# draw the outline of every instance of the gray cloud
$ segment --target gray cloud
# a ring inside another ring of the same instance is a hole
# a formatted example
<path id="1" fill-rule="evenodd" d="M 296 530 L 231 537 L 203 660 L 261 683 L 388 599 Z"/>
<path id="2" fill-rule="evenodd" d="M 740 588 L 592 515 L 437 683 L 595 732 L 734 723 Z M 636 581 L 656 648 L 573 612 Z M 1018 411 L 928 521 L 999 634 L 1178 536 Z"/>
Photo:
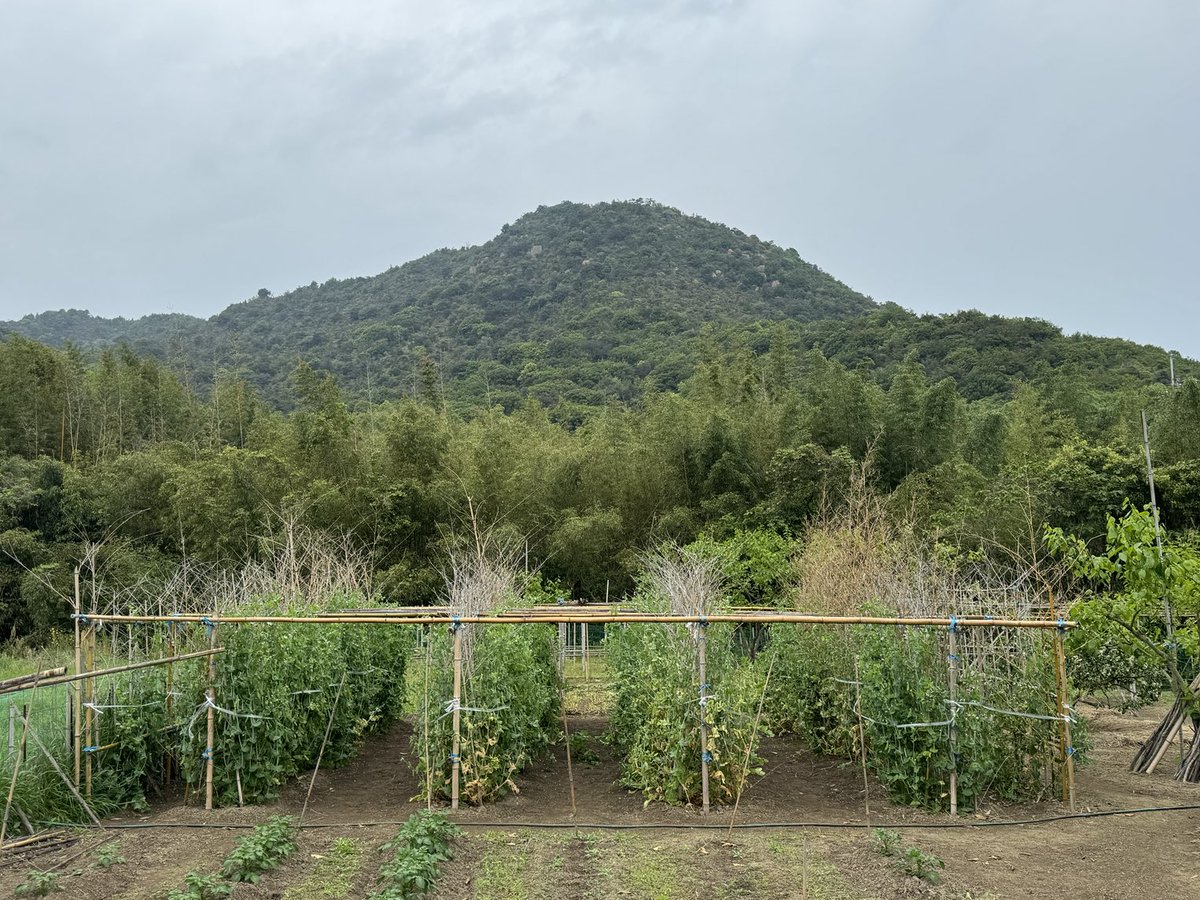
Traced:
<path id="1" fill-rule="evenodd" d="M 1200 7 L 1186 0 L 949 3 L 924 0 L 881 2 L 498 0 L 443 4 L 365 0 L 344 3 L 208 0 L 93 4 L 8 0 L 0 15 L 0 318 L 69 305 L 125 316 L 167 309 L 208 315 L 264 285 L 277 291 L 333 275 L 368 274 L 440 246 L 478 242 L 539 203 L 649 196 L 786 244 L 862 291 L 926 312 L 968 308 L 1049 318 L 1068 329 L 1120 335 L 1200 353 L 1190 262 L 1197 204 Z"/>

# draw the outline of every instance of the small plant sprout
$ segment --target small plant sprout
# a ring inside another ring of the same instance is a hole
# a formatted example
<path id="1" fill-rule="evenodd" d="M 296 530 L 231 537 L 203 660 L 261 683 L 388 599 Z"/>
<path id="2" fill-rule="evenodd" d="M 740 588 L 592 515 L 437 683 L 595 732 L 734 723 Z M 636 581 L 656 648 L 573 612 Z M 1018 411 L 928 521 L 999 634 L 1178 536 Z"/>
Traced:
<path id="1" fill-rule="evenodd" d="M 99 847 L 96 851 L 96 857 L 94 865 L 99 868 L 107 869 L 115 865 L 124 864 L 127 860 L 119 853 L 119 845 L 116 841 Z"/>
<path id="2" fill-rule="evenodd" d="M 17 885 L 14 893 L 16 897 L 21 898 L 43 897 L 62 890 L 59 880 L 59 874 L 55 872 L 33 870 L 26 873 L 24 880 Z"/>
<path id="3" fill-rule="evenodd" d="M 933 884 L 938 883 L 940 879 L 939 870 L 945 869 L 945 862 L 940 858 L 915 847 L 908 847 L 899 858 L 900 867 L 905 873 Z"/>
<path id="4" fill-rule="evenodd" d="M 883 856 L 891 857 L 896 855 L 900 842 L 900 835 L 895 831 L 883 828 L 875 828 L 872 833 L 872 846 L 875 851 Z"/>

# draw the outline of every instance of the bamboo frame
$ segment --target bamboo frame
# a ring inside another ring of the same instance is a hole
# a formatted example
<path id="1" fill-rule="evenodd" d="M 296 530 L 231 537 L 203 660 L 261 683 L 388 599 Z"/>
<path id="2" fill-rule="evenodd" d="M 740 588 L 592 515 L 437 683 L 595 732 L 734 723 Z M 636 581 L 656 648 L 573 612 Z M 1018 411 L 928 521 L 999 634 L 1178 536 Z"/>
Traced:
<path id="1" fill-rule="evenodd" d="M 707 628 L 701 624 L 696 630 L 698 675 L 699 679 L 701 766 L 702 800 L 702 813 L 708 813 L 710 808 L 709 783 L 709 767 L 708 730 L 706 718 L 706 698 L 705 691 L 707 686 L 706 641 Z"/>
<path id="2" fill-rule="evenodd" d="M 1068 801 L 1070 810 L 1074 814 L 1075 807 L 1074 749 L 1071 743 L 1070 720 L 1068 713 L 1067 681 L 1065 665 L 1065 656 L 1062 631 L 1058 629 L 1053 637 L 1056 684 L 1057 709 L 1060 723 L 1060 744 L 1062 752 L 1062 783 L 1063 799 Z"/>
<path id="3" fill-rule="evenodd" d="M 564 622 L 690 624 L 747 622 L 844 625 L 879 625 L 921 627 L 948 627 L 952 624 L 962 627 L 1057 629 L 1074 629 L 1078 623 L 1070 620 L 915 617 L 893 616 L 838 616 L 770 611 L 765 613 L 727 613 L 708 615 L 686 615 L 616 612 L 580 617 L 547 607 L 547 613 L 518 613 L 471 616 L 453 616 L 440 613 L 426 616 L 408 615 L 249 616 L 189 615 L 178 616 L 86 615 L 86 620 L 101 623 L 154 623 L 177 622 L 202 624 L 375 624 L 417 625 L 430 624 L 556 624 Z"/>
<path id="4" fill-rule="evenodd" d="M 213 806 L 214 752 L 215 726 L 215 653 L 210 653 L 207 658 L 208 666 L 207 672 L 208 686 L 206 693 L 207 703 L 207 719 L 206 768 L 205 807 L 206 811 L 211 811 Z M 209 640 L 210 650 L 215 649 L 216 639 L 216 624 L 210 626 Z"/>
<path id="5" fill-rule="evenodd" d="M 958 734 L 956 721 L 957 715 L 958 654 L 956 625 L 950 625 L 948 631 L 948 685 L 950 708 L 949 743 L 950 762 L 949 785 L 949 796 L 950 814 L 955 817 L 958 813 L 958 767 L 957 762 Z"/>

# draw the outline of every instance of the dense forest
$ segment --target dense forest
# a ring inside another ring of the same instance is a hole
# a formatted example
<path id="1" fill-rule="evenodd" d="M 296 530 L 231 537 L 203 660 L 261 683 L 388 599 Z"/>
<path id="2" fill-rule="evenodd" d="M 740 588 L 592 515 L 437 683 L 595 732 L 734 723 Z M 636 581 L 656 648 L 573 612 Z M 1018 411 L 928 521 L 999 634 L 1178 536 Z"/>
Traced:
<path id="1" fill-rule="evenodd" d="M 0 624 L 6 635 L 44 635 L 68 622 L 63 600 L 86 541 L 101 543 L 101 576 L 112 589 L 156 583 L 183 559 L 232 566 L 265 553 L 286 524 L 343 533 L 370 555 L 381 601 L 419 604 L 435 599 L 447 535 L 462 524 L 468 498 L 503 530 L 529 543 L 529 557 L 565 592 L 594 597 L 628 588 L 638 552 L 666 538 L 687 542 L 701 535 L 751 546 L 769 536 L 803 537 L 806 522 L 825 503 L 834 502 L 866 459 L 876 488 L 929 538 L 961 551 L 1021 545 L 1043 521 L 1103 542 L 1107 516 L 1147 500 L 1139 411 L 1148 409 L 1165 523 L 1179 532 L 1195 528 L 1200 518 L 1200 384 L 1100 387 L 1078 374 L 1018 385 L 1009 398 L 968 399 L 951 378 L 935 379 L 911 356 L 878 371 L 865 362 L 850 368 L 816 350 L 798 352 L 783 325 L 759 353 L 741 336 L 701 339 L 693 370 L 677 391 L 646 392 L 636 405 L 614 402 L 563 418 L 531 397 L 511 411 L 481 402 L 465 415 L 447 404 L 443 380 L 421 379 L 416 395 L 372 404 L 351 403 L 332 375 L 302 363 L 289 376 L 290 412 L 275 410 L 243 377 L 223 372 L 204 396 L 192 390 L 164 364 L 123 347 L 89 357 L 76 348 L 55 349 L 15 335 L 0 344 Z"/>

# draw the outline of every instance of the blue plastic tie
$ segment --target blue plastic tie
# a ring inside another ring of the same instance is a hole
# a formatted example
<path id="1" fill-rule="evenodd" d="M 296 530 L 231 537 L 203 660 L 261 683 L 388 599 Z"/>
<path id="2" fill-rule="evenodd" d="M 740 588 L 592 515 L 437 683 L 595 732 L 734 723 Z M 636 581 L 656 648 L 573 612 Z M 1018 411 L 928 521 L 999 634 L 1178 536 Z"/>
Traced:
<path id="1" fill-rule="evenodd" d="M 958 661 L 959 657 L 957 654 L 949 654 L 948 656 L 948 660 L 956 662 Z"/>
<path id="2" fill-rule="evenodd" d="M 460 616 L 456 615 L 452 615 L 452 622 L 450 625 L 450 633 L 453 634 L 459 630 L 462 626 Z"/>
<path id="3" fill-rule="evenodd" d="M 97 752 L 100 748 L 97 746 L 88 746 L 82 748 L 82 752 L 86 753 L 90 753 Z"/>
<path id="4" fill-rule="evenodd" d="M 1068 747 L 1066 752 L 1068 756 L 1074 756 L 1076 753 L 1076 749 L 1072 746 Z"/>
<path id="5" fill-rule="evenodd" d="M 561 605 L 559 606 L 565 605 L 565 601 L 563 597 L 561 597 L 561 596 L 557 598 L 557 605 Z"/>
<path id="6" fill-rule="evenodd" d="M 205 760 L 209 760 L 213 758 L 213 752 L 211 746 L 202 751 L 201 755 L 201 759 Z"/>
<path id="7" fill-rule="evenodd" d="M 711 763 L 713 760 L 712 752 L 705 750 L 702 755 L 702 758 L 705 763 Z"/>
<path id="8" fill-rule="evenodd" d="M 948 630 L 951 632 L 957 632 L 958 622 L 957 617 L 951 614 L 949 618 L 949 623 Z"/>
<path id="9" fill-rule="evenodd" d="M 217 624 L 209 617 L 201 617 L 201 623 L 205 626 L 208 636 L 211 636 Z"/>
<path id="10" fill-rule="evenodd" d="M 90 624 L 90 620 L 88 615 L 84 614 L 76 614 L 75 618 L 85 625 Z"/>
<path id="11" fill-rule="evenodd" d="M 700 691 L 702 694 L 711 691 L 711 684 L 706 682 L 700 684 Z"/>
<path id="12" fill-rule="evenodd" d="M 449 756 L 449 761 L 452 763 L 460 761 L 460 756 L 452 752 Z"/>
<path id="13" fill-rule="evenodd" d="M 1056 621 L 1056 626 L 1057 630 L 1061 632 L 1065 631 L 1065 620 L 1059 617 Z"/>
<path id="14" fill-rule="evenodd" d="M 703 615 L 698 615 L 698 625 L 703 628 L 707 628 L 708 624 L 707 616 Z"/>

